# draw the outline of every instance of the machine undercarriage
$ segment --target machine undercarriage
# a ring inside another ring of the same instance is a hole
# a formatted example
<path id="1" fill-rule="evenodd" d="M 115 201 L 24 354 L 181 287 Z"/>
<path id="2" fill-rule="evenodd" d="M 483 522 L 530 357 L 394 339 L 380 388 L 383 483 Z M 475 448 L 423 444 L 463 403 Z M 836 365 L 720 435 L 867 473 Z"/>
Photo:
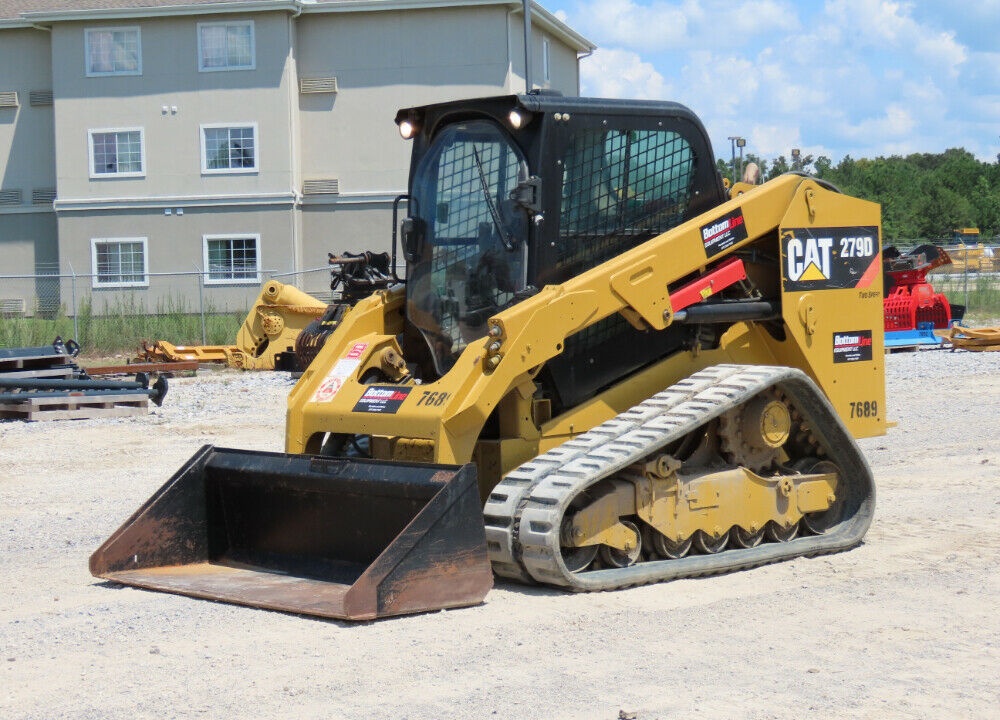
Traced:
<path id="1" fill-rule="evenodd" d="M 611 420 L 523 465 L 504 478 L 484 505 L 488 548 L 495 573 L 522 581 L 554 584 L 577 590 L 603 590 L 747 567 L 797 556 L 832 552 L 856 546 L 868 528 L 874 503 L 874 484 L 867 464 L 813 383 L 798 372 L 785 368 L 720 365 L 697 373 Z"/>

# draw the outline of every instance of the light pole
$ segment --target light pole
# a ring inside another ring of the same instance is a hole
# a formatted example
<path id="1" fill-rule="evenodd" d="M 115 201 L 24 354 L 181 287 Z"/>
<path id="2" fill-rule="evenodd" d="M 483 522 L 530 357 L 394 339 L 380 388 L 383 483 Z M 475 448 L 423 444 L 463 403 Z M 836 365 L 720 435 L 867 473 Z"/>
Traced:
<path id="1" fill-rule="evenodd" d="M 742 173 L 742 163 L 743 147 L 745 146 L 746 142 L 745 138 L 738 136 L 729 136 L 728 138 L 731 142 L 731 164 L 733 175 L 733 183 L 737 182 L 739 178 L 737 174 L 736 157 L 736 147 L 740 147 L 740 173 Z"/>

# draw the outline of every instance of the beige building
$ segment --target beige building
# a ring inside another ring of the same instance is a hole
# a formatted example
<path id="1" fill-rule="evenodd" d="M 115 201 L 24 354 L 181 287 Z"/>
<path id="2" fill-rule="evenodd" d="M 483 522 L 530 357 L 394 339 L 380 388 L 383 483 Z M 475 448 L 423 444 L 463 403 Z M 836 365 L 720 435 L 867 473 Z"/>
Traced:
<path id="1" fill-rule="evenodd" d="M 393 120 L 398 107 L 476 96 L 525 91 L 524 21 L 521 0 L 0 0 L 0 304 L 12 311 L 21 300 L 25 313 L 75 307 L 79 295 L 90 294 L 96 312 L 125 295 L 153 310 L 199 292 L 216 309 L 244 308 L 256 295 L 263 278 L 277 274 L 318 295 L 328 290 L 327 253 L 390 247 L 392 199 L 405 190 L 409 145 L 399 137 Z M 594 46 L 538 5 L 531 5 L 531 86 L 578 94 L 578 59 Z M 26 277 L 51 273 L 74 277 L 71 301 L 65 281 Z"/>

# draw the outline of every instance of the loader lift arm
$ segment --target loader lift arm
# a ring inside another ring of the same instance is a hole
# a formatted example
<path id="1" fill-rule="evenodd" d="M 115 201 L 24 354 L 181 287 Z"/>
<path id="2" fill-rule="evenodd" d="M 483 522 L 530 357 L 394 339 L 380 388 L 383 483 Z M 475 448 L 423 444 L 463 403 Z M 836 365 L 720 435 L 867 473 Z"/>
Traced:
<path id="1" fill-rule="evenodd" d="M 617 312 L 638 319 L 654 330 L 665 330 L 674 320 L 671 289 L 693 273 L 704 277 L 714 265 L 706 258 L 702 230 L 707 218 L 699 216 L 561 285 L 545 287 L 541 292 L 489 319 L 489 334 L 479 347 L 466 349 L 466 357 L 483 356 L 483 375 L 470 378 L 476 383 L 463 392 L 464 401 L 444 425 L 462 431 L 467 415 L 479 413 L 476 421 L 483 422 L 482 408 L 492 407 L 517 384 L 529 380 L 541 365 L 561 353 L 566 337 Z M 815 197 L 817 186 L 797 176 L 785 176 L 762 188 L 740 195 L 712 213 L 721 218 L 737 212 L 746 228 L 748 237 L 730 247 L 726 258 L 768 234 L 776 233 L 793 201 L 806 202 L 806 197 Z M 710 288 L 704 300 L 718 290 Z"/>

